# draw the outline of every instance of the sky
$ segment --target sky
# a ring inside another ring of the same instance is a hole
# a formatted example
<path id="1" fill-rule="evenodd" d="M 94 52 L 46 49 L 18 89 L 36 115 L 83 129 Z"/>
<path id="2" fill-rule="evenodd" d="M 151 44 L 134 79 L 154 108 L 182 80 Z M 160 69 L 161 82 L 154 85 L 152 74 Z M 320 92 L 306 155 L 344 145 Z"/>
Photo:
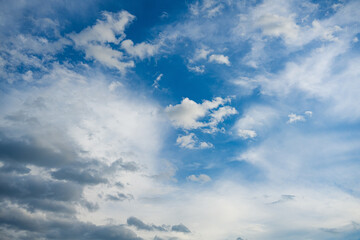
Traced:
<path id="1" fill-rule="evenodd" d="M 0 1 L 0 240 L 10 239 L 195 240 L 360 240 L 360 232 L 360 0 L 193 0 L 81 0 L 77 1 L 37 0 Z"/>

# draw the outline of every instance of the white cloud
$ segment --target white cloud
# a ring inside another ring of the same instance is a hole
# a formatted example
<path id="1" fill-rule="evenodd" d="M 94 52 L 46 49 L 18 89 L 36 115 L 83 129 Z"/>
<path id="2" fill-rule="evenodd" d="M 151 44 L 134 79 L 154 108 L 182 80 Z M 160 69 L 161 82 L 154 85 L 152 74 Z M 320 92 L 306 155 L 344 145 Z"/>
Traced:
<path id="1" fill-rule="evenodd" d="M 84 51 L 87 59 L 92 59 L 99 62 L 104 65 L 109 67 L 118 69 L 120 72 L 125 73 L 127 69 L 135 66 L 134 61 L 130 58 L 137 58 L 142 59 L 153 56 L 158 52 L 160 45 L 158 44 L 152 44 L 143 42 L 134 45 L 133 41 L 128 39 L 124 40 L 126 36 L 124 31 L 127 26 L 136 18 L 125 10 L 118 13 L 103 12 L 103 19 L 97 21 L 95 25 L 86 28 L 80 32 L 69 34 L 69 36 L 74 42 L 76 47 Z M 129 56 L 126 56 L 116 48 L 113 48 L 110 44 L 120 45 L 121 49 L 125 50 Z"/>
<path id="2" fill-rule="evenodd" d="M 121 44 L 121 48 L 125 50 L 126 52 L 132 56 L 137 57 L 141 59 L 143 59 L 147 57 L 150 57 L 154 55 L 158 52 L 159 48 L 159 45 L 155 45 L 143 42 L 138 44 L 134 45 L 133 41 L 129 40 L 124 40 Z"/>
<path id="3" fill-rule="evenodd" d="M 287 122 L 288 123 L 294 123 L 300 121 L 306 121 L 304 116 L 300 115 L 297 115 L 293 113 L 292 113 L 288 115 L 289 119 Z"/>
<path id="4" fill-rule="evenodd" d="M 213 51 L 210 49 L 208 50 L 203 48 L 201 49 L 197 49 L 195 52 L 193 59 L 195 61 L 206 59 L 207 59 L 208 55 Z"/>
<path id="5" fill-rule="evenodd" d="M 205 67 L 204 65 L 196 66 L 192 66 L 188 65 L 187 67 L 190 71 L 200 73 L 204 73 L 205 71 Z"/>
<path id="6" fill-rule="evenodd" d="M 183 148 L 192 149 L 202 149 L 211 148 L 214 146 L 210 143 L 204 142 L 200 142 L 194 133 L 191 133 L 187 135 L 182 135 L 178 136 L 177 141 L 176 139 L 176 144 Z"/>
<path id="7" fill-rule="evenodd" d="M 160 85 L 159 86 L 159 82 L 162 78 L 163 76 L 162 72 L 161 75 L 160 73 L 154 81 L 152 85 L 154 88 L 158 89 Z"/>
<path id="8" fill-rule="evenodd" d="M 278 117 L 278 112 L 274 109 L 269 107 L 258 105 L 254 105 L 245 111 L 242 117 L 238 120 L 234 126 L 235 131 L 240 137 L 245 139 L 257 137 L 258 132 L 263 132 L 270 128 L 274 122 Z"/>
<path id="9" fill-rule="evenodd" d="M 119 44 L 122 39 L 125 38 L 125 28 L 135 17 L 126 11 L 122 11 L 116 14 L 107 12 L 103 12 L 103 20 L 98 20 L 95 25 L 88 27 L 77 34 L 73 33 L 68 36 L 75 42 L 76 47 L 84 50 L 88 59 L 93 59 L 109 67 L 116 68 L 121 72 L 125 72 L 127 68 L 134 67 L 134 61 L 123 61 L 123 53 L 117 50 L 115 50 L 107 43 Z"/>
<path id="10" fill-rule="evenodd" d="M 306 111 L 303 113 L 309 117 L 312 117 L 313 113 L 312 111 Z"/>
<path id="11" fill-rule="evenodd" d="M 217 126 L 219 123 L 223 122 L 225 118 L 231 115 L 237 114 L 238 113 L 236 109 L 232 107 L 228 106 L 223 106 L 225 107 L 220 107 L 220 108 L 214 111 L 210 114 L 209 113 L 210 119 L 208 124 L 210 128 L 210 129 L 205 132 L 213 132 L 218 131 Z"/>
<path id="12" fill-rule="evenodd" d="M 225 103 L 229 102 L 229 99 L 225 99 L 218 97 L 210 101 L 206 100 L 199 104 L 193 101 L 188 98 L 184 98 L 180 104 L 176 105 L 169 105 L 165 110 L 174 126 L 179 128 L 188 129 L 186 130 L 201 128 L 206 127 L 210 124 L 206 122 L 197 121 L 208 115 L 210 110 L 218 108 L 220 105 L 224 105 Z"/>
<path id="13" fill-rule="evenodd" d="M 239 129 L 238 128 L 237 133 L 241 138 L 246 139 L 251 138 L 255 138 L 257 135 L 257 133 L 253 130 Z"/>
<path id="14" fill-rule="evenodd" d="M 100 45 L 88 45 L 85 50 L 87 59 L 94 59 L 105 65 L 109 67 L 112 67 L 117 69 L 121 72 L 125 72 L 127 68 L 134 67 L 135 65 L 133 61 L 121 61 L 123 58 L 123 53 L 119 51 L 113 49 L 109 47 L 107 47 Z"/>
<path id="15" fill-rule="evenodd" d="M 73 39 L 78 46 L 86 46 L 93 43 L 100 44 L 109 43 L 113 43 L 118 44 L 125 36 L 125 27 L 134 20 L 135 17 L 126 11 L 122 11 L 118 13 L 103 12 L 103 20 L 97 20 L 96 24 L 83 30 L 77 34 L 70 34 L 71 39 Z"/>
<path id="16" fill-rule="evenodd" d="M 191 175 L 187 177 L 187 180 L 195 182 L 205 183 L 211 181 L 211 179 L 208 175 L 204 174 L 201 174 L 197 176 L 195 175 Z"/>
<path id="17" fill-rule="evenodd" d="M 214 62 L 220 64 L 226 64 L 224 65 L 230 66 L 230 62 L 228 56 L 226 56 L 219 54 L 220 55 L 216 54 L 211 54 L 209 58 L 209 62 Z"/>
<path id="18" fill-rule="evenodd" d="M 279 37 L 279 36 L 283 36 L 287 39 L 293 39 L 297 38 L 298 34 L 298 27 L 291 18 L 284 17 L 274 14 L 265 14 L 263 15 L 257 19 L 255 25 L 261 28 L 262 31 L 264 35 L 274 36 Z"/>
<path id="19" fill-rule="evenodd" d="M 110 91 L 114 91 L 118 88 L 123 86 L 123 85 L 122 83 L 117 81 L 114 81 L 110 83 L 109 87 L 108 87 Z"/>

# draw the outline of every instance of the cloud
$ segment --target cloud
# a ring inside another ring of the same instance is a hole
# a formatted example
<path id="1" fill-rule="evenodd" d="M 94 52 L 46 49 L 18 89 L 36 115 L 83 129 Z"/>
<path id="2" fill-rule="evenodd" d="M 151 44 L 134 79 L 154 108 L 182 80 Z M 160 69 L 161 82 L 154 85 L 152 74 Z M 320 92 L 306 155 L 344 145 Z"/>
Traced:
<path id="1" fill-rule="evenodd" d="M 79 185 L 66 182 L 59 182 L 47 179 L 34 175 L 26 175 L 0 174 L 1 183 L 0 186 L 1 191 L 0 196 L 1 200 L 10 200 L 11 202 L 20 204 L 30 209 L 38 209 L 46 211 L 51 211 L 55 212 L 60 211 L 64 213 L 74 213 L 75 211 L 72 204 L 81 200 L 82 194 L 82 187 Z M 11 184 L 7 183 L 11 182 Z"/>
<path id="2" fill-rule="evenodd" d="M 211 148 L 214 146 L 210 143 L 206 142 L 199 142 L 195 134 L 193 133 L 191 133 L 187 135 L 179 135 L 176 141 L 176 145 L 177 143 L 180 147 L 190 149 L 202 149 Z"/>
<path id="3" fill-rule="evenodd" d="M 276 110 L 270 107 L 258 105 L 254 105 L 248 109 L 244 111 L 243 116 L 235 123 L 234 128 L 237 133 L 240 137 L 244 139 L 253 138 L 257 136 L 259 131 L 262 133 L 272 126 L 273 122 L 277 119 L 278 114 Z"/>
<path id="4" fill-rule="evenodd" d="M 121 11 L 117 13 L 103 12 L 103 20 L 97 20 L 95 25 L 86 28 L 80 32 L 69 34 L 69 36 L 74 42 L 76 47 L 85 51 L 86 57 L 88 59 L 97 61 L 106 66 L 118 69 L 120 72 L 125 73 L 127 69 L 135 66 L 134 61 L 125 56 L 123 52 L 113 48 L 111 44 L 118 45 L 131 57 L 142 59 L 153 56 L 158 52 L 160 45 L 156 44 L 155 45 L 143 42 L 134 45 L 133 41 L 129 39 L 125 40 L 125 29 L 136 17 L 125 11 Z"/>
<path id="5" fill-rule="evenodd" d="M 92 239 L 109 240 L 113 239 L 136 240 L 142 240 L 134 232 L 121 225 L 106 225 L 100 226 L 89 223 L 81 222 L 71 218 L 65 219 L 47 218 L 40 215 L 32 214 L 28 212 L 15 209 L 9 206 L 8 208 L 1 208 L 0 213 L 0 224 L 7 226 L 9 230 L 12 229 L 16 230 L 12 238 L 19 238 L 24 232 L 27 237 L 35 238 L 58 239 Z M 10 231 L 6 232 L 10 234 Z"/>
<path id="6" fill-rule="evenodd" d="M 139 230 L 154 231 L 169 231 L 168 228 L 169 227 L 164 225 L 162 226 L 157 226 L 153 224 L 152 225 L 146 224 L 142 221 L 139 219 L 135 217 L 130 217 L 127 219 L 127 223 L 129 226 L 133 226 L 135 227 Z"/>
<path id="7" fill-rule="evenodd" d="M 70 34 L 69 36 L 75 43 L 77 47 L 84 50 L 88 59 L 93 59 L 109 67 L 115 68 L 122 72 L 125 72 L 126 68 L 134 67 L 134 61 L 123 61 L 123 53 L 117 50 L 112 49 L 108 43 L 119 44 L 122 39 L 125 38 L 125 27 L 132 22 L 135 17 L 126 11 L 122 11 L 118 13 L 103 12 L 103 20 L 98 20 L 96 24 L 83 30 L 79 33 L 75 34 L 75 33 Z"/>
<path id="8" fill-rule="evenodd" d="M 224 64 L 228 66 L 230 66 L 230 62 L 228 56 L 220 55 L 222 54 L 216 55 L 218 54 L 211 54 L 209 58 L 209 62 L 214 62 L 220 64 Z"/>
<path id="9" fill-rule="evenodd" d="M 114 195 L 108 194 L 106 197 L 106 199 L 112 201 L 120 201 L 129 200 L 129 201 L 134 199 L 134 198 L 131 194 L 127 194 L 127 195 L 123 193 L 118 193 Z"/>
<path id="10" fill-rule="evenodd" d="M 107 66 L 110 67 L 118 69 L 120 72 L 124 72 L 128 68 L 134 67 L 135 65 L 133 61 L 121 61 L 123 58 L 123 53 L 105 46 L 97 45 L 90 45 L 86 47 L 86 58 L 89 59 L 94 59 Z"/>
<path id="11" fill-rule="evenodd" d="M 190 233 L 190 231 L 185 225 L 181 224 L 177 225 L 172 226 L 171 230 L 173 231 L 186 233 Z"/>
<path id="12" fill-rule="evenodd" d="M 205 71 L 205 67 L 204 65 L 196 66 L 192 66 L 188 65 L 187 67 L 189 70 L 190 71 L 198 73 L 204 73 Z"/>
<path id="13" fill-rule="evenodd" d="M 258 135 L 257 134 L 254 130 L 238 129 L 237 133 L 241 138 L 246 139 L 250 138 L 254 138 Z"/>
<path id="14" fill-rule="evenodd" d="M 206 60 L 208 56 L 213 50 L 209 49 L 210 50 L 206 49 L 202 48 L 203 49 L 196 49 L 193 59 L 192 59 L 193 61 Z"/>
<path id="15" fill-rule="evenodd" d="M 297 38 L 298 32 L 298 27 L 291 18 L 288 18 L 284 17 L 274 14 L 265 14 L 263 15 L 257 19 L 255 25 L 261 28 L 263 34 L 266 35 L 280 37 L 278 36 L 283 36 L 287 39 L 293 39 Z"/>
<path id="16" fill-rule="evenodd" d="M 187 180 L 195 182 L 205 183 L 211 181 L 211 179 L 208 175 L 204 174 L 201 174 L 197 176 L 195 175 L 191 175 L 187 177 Z"/>
<path id="17" fill-rule="evenodd" d="M 157 89 L 158 89 L 160 85 L 159 86 L 159 82 L 162 78 L 163 76 L 162 72 L 161 75 L 160 73 L 154 81 L 152 86 Z"/>
<path id="18" fill-rule="evenodd" d="M 81 74 L 81 67 L 74 69 L 72 65 L 60 66 L 55 64 L 49 72 L 41 77 L 41 84 L 20 89 L 10 88 L 1 97 L 1 102 L 9 106 L 0 113 L 0 157 L 1 165 L 0 170 L 1 186 L 0 203 L 10 203 L 15 211 L 26 212 L 26 216 L 39 222 L 40 230 L 28 230 L 18 225 L 19 219 L 13 221 L 3 213 L 1 228 L 6 225 L 10 229 L 19 229 L 18 233 L 34 234 L 34 238 L 68 239 L 110 239 L 114 238 L 127 239 L 140 239 L 136 234 L 122 226 L 118 228 L 107 224 L 99 211 L 115 203 L 120 204 L 124 198 L 129 199 L 142 194 L 142 188 L 152 186 L 154 181 L 141 175 L 149 176 L 157 174 L 155 167 L 157 160 L 156 156 L 161 143 L 160 139 L 158 107 L 149 101 L 145 103 L 133 96 L 125 87 L 118 88 L 116 92 L 109 89 L 109 81 L 87 69 L 85 74 Z M 126 194 L 118 193 L 117 183 L 123 182 L 123 190 Z M 51 226 L 54 219 L 59 223 L 69 221 L 68 225 Z M 46 223 L 39 221 L 36 216 L 40 216 Z M 129 186 L 133 178 L 141 178 L 137 180 Z M 6 234 L 12 234 L 10 230 L 6 230 Z M 85 220 L 80 222 L 74 219 Z M 145 166 L 149 166 L 145 171 Z M 9 237 L 15 239 L 19 237 Z M 71 225 L 74 229 L 70 230 Z"/>
<path id="19" fill-rule="evenodd" d="M 289 119 L 287 122 L 288 123 L 294 123 L 298 121 L 306 121 L 304 117 L 305 116 L 299 115 L 297 115 L 293 113 L 292 113 L 288 115 Z"/>
<path id="20" fill-rule="evenodd" d="M 107 179 L 103 178 L 101 174 L 95 170 L 80 170 L 72 168 L 63 168 L 51 173 L 51 176 L 56 179 L 60 180 L 64 180 L 73 181 L 82 184 L 87 184 L 94 185 L 102 183 L 107 183 Z"/>
<path id="21" fill-rule="evenodd" d="M 278 204 L 294 200 L 296 196 L 292 195 L 282 195 L 280 200 L 275 201 L 270 204 Z"/>
<path id="22" fill-rule="evenodd" d="M 97 20 L 96 24 L 83 30 L 77 34 L 71 34 L 70 37 L 74 40 L 77 45 L 82 46 L 86 46 L 92 43 L 98 43 L 102 44 L 107 43 L 113 43 L 118 44 L 125 36 L 124 32 L 126 27 L 133 21 L 135 17 L 126 11 L 121 11 L 117 13 L 105 12 L 102 13 L 103 20 Z"/>
<path id="23" fill-rule="evenodd" d="M 303 113 L 309 117 L 312 117 L 313 113 L 312 111 L 306 111 Z"/>
<path id="24" fill-rule="evenodd" d="M 220 108 L 216 111 L 218 107 L 227 103 L 230 99 L 225 99 L 218 97 L 210 101 L 206 100 L 199 104 L 193 101 L 188 98 L 183 99 L 180 104 L 176 105 L 169 105 L 165 110 L 169 117 L 175 127 L 182 128 L 188 130 L 209 127 L 209 126 L 214 127 L 225 117 L 235 113 L 235 109 L 228 107 L 224 108 Z M 207 116 L 207 115 L 211 116 L 210 122 L 204 122 L 198 121 L 201 119 Z"/>
<path id="25" fill-rule="evenodd" d="M 121 44 L 121 48 L 125 50 L 129 55 L 143 59 L 147 57 L 150 57 L 154 55 L 158 52 L 159 48 L 159 45 L 154 45 L 147 43 L 141 43 L 134 45 L 133 41 L 129 40 L 123 40 Z"/>

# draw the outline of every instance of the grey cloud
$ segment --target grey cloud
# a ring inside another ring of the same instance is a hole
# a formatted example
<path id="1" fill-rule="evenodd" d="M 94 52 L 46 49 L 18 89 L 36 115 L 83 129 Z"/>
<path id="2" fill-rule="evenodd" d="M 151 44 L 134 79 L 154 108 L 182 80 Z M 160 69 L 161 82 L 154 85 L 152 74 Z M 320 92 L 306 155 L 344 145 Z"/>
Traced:
<path id="1" fill-rule="evenodd" d="M 108 171 L 111 172 L 113 172 L 115 170 L 122 170 L 129 171 L 133 172 L 138 170 L 139 168 L 135 162 L 125 162 L 121 159 L 119 159 L 115 161 L 108 167 Z"/>
<path id="2" fill-rule="evenodd" d="M 135 227 L 139 230 L 143 230 L 152 231 L 156 230 L 159 231 L 169 231 L 166 228 L 166 226 L 157 226 L 152 224 L 150 225 L 145 223 L 139 219 L 135 217 L 130 217 L 127 219 L 127 223 L 129 226 L 133 226 Z"/>
<path id="3" fill-rule="evenodd" d="M 108 194 L 106 198 L 107 200 L 116 201 L 132 200 L 135 198 L 130 194 L 116 193 L 118 194 L 114 195 Z"/>
<path id="4" fill-rule="evenodd" d="M 9 162 L 13 163 L 14 162 L 22 164 L 28 164 L 45 167 L 58 167 L 70 163 L 76 159 L 76 154 L 72 152 L 63 152 L 57 153 L 51 150 L 37 145 L 31 138 L 27 138 L 22 141 L 18 140 L 14 140 L 4 137 L 1 133 L 0 138 L 0 158 L 2 161 Z"/>
<path id="5" fill-rule="evenodd" d="M 27 175 L 23 176 L 7 174 L 0 174 L 0 199 L 5 199 L 10 200 L 14 203 L 18 203 L 26 206 L 29 210 L 33 211 L 37 209 L 48 211 L 56 212 L 60 211 L 64 213 L 74 213 L 75 211 L 72 205 L 69 205 L 68 202 L 76 202 L 80 200 L 82 196 L 82 192 L 83 188 L 79 185 L 66 182 L 57 182 L 49 180 L 46 180 L 38 176 Z"/>
<path id="6" fill-rule="evenodd" d="M 13 173 L 26 174 L 30 172 L 30 169 L 20 164 L 16 164 L 6 163 L 0 168 L 0 172 L 7 173 Z"/>
<path id="7" fill-rule="evenodd" d="M 114 239 L 121 240 L 142 240 L 134 232 L 121 225 L 107 225 L 99 226 L 89 223 L 80 222 L 73 218 L 65 218 L 61 219 L 57 218 L 42 218 L 27 214 L 17 209 L 0 208 L 0 226 L 4 226 L 7 228 L 25 231 L 27 236 L 37 236 L 29 239 L 73 239 L 110 240 Z"/>
<path id="8" fill-rule="evenodd" d="M 94 185 L 102 183 L 107 183 L 107 179 L 100 177 L 98 172 L 96 171 L 86 170 L 82 170 L 71 168 L 63 168 L 61 169 L 51 173 L 51 176 L 56 179 L 61 180 L 67 180 L 76 182 L 81 184 L 85 184 Z"/>
<path id="9" fill-rule="evenodd" d="M 296 199 L 295 198 L 295 196 L 293 195 L 282 195 L 280 200 L 278 200 L 270 203 L 273 204 L 277 204 L 282 203 Z"/>
<path id="10" fill-rule="evenodd" d="M 177 225 L 172 226 L 171 230 L 173 231 L 186 233 L 190 233 L 190 231 L 185 225 L 181 224 Z"/>
<path id="11" fill-rule="evenodd" d="M 99 209 L 99 205 L 97 203 L 93 203 L 85 200 L 81 200 L 83 201 L 80 201 L 80 203 L 83 207 L 87 208 L 90 212 L 94 212 L 98 210 Z"/>
<path id="12" fill-rule="evenodd" d="M 151 231 L 153 230 L 152 226 L 146 224 L 139 219 L 135 217 L 131 217 L 127 219 L 127 223 L 129 226 L 133 226 L 140 230 L 146 230 Z"/>

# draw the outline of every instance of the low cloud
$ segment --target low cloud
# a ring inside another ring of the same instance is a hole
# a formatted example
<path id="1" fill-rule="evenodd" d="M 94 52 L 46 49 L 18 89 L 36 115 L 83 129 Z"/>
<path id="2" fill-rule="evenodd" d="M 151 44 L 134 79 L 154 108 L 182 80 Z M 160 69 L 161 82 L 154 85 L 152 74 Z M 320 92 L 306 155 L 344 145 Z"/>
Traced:
<path id="1" fill-rule="evenodd" d="M 204 174 L 201 174 L 197 176 L 195 175 L 191 175 L 187 177 L 187 180 L 195 182 L 204 183 L 211 181 L 211 179 L 208 175 Z"/>
<path id="2" fill-rule="evenodd" d="M 226 64 L 224 65 L 230 66 L 230 62 L 228 56 L 226 56 L 219 54 L 212 54 L 214 55 L 210 55 L 209 60 L 209 62 L 214 62 L 220 64 Z"/>
<path id="3" fill-rule="evenodd" d="M 187 135 L 182 135 L 178 136 L 177 141 L 176 139 L 176 144 L 183 148 L 192 149 L 202 149 L 211 148 L 214 146 L 210 143 L 206 142 L 200 142 L 194 133 L 191 133 Z"/>

